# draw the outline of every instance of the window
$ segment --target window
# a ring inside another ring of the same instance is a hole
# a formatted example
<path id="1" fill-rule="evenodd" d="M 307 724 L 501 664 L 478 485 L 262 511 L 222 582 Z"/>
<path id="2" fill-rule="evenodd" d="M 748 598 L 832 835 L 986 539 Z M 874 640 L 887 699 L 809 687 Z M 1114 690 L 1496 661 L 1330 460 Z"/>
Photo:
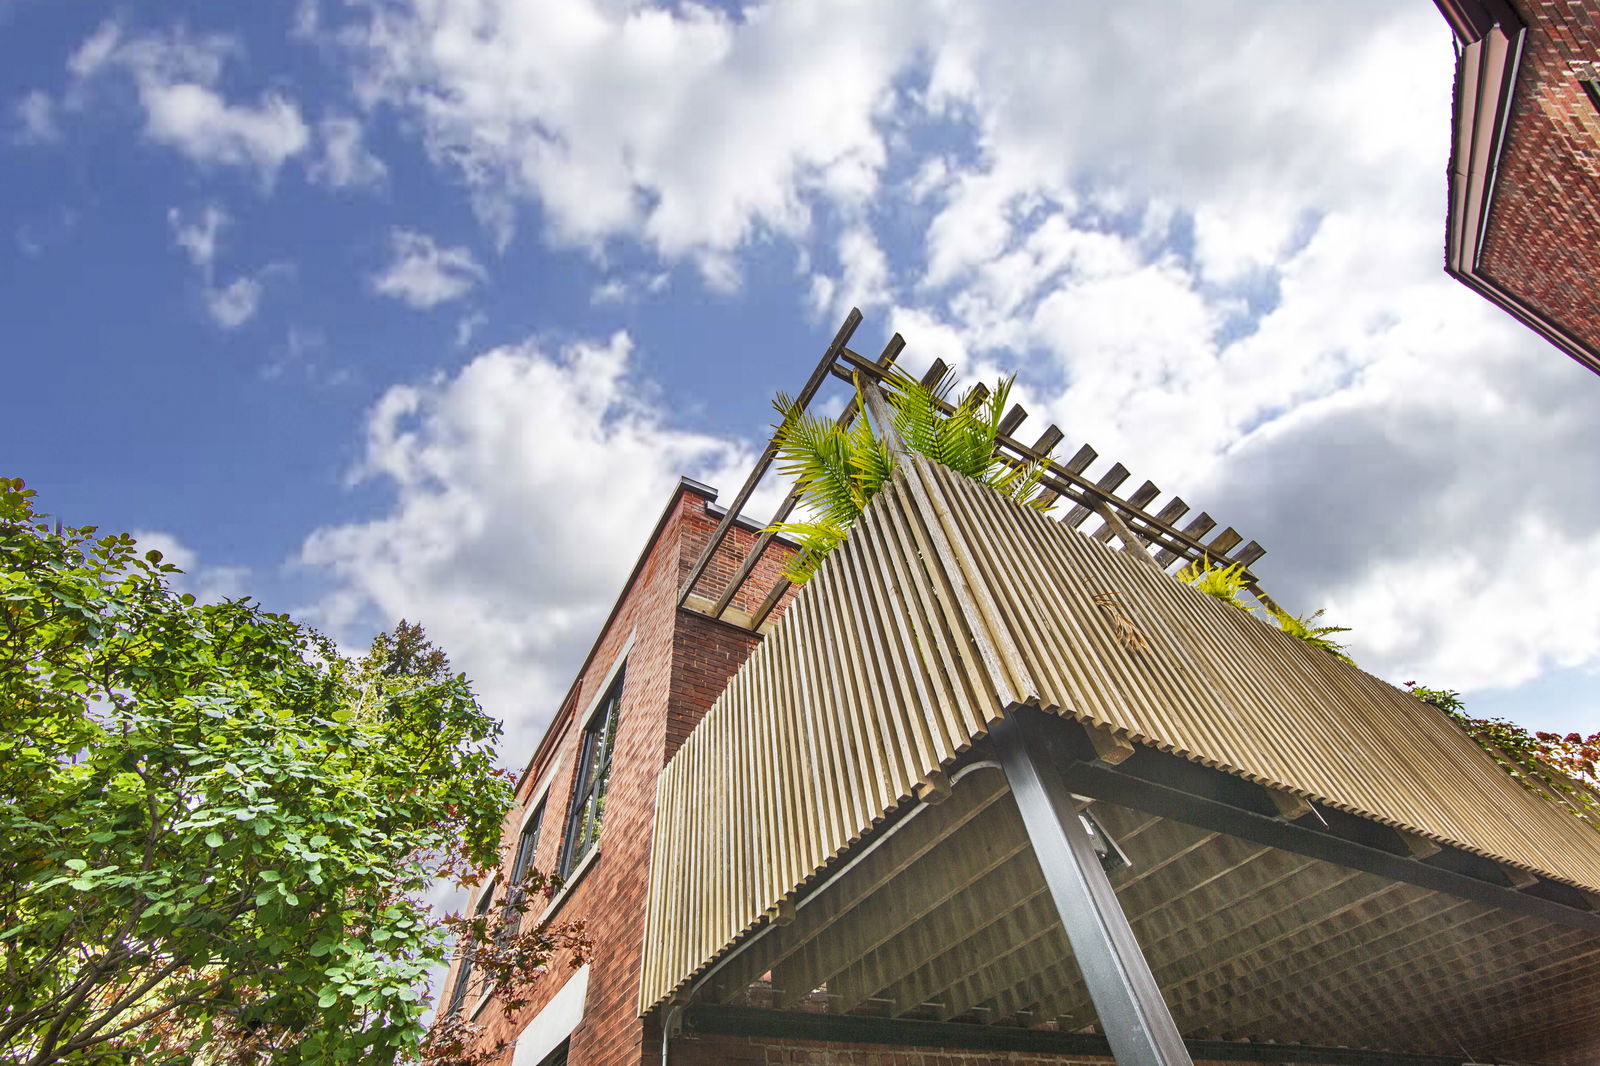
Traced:
<path id="1" fill-rule="evenodd" d="M 536 852 L 544 814 L 545 802 L 541 799 L 532 815 L 525 820 L 518 844 L 510 880 L 513 887 L 519 886 L 532 866 Z"/>
<path id="2" fill-rule="evenodd" d="M 449 1001 L 447 1014 L 456 1014 L 461 1008 L 468 992 L 473 970 L 472 954 L 470 947 L 463 952 L 456 982 Z M 487 914 L 493 899 L 493 883 L 484 892 L 475 910 L 475 914 L 480 917 Z"/>
<path id="3" fill-rule="evenodd" d="M 558 872 L 564 879 L 590 851 L 598 838 L 602 818 L 624 676 L 619 673 L 587 724 L 582 736 L 571 805 L 569 809 Z"/>
<path id="4" fill-rule="evenodd" d="M 513 910 L 525 899 L 526 891 L 523 880 L 532 869 L 537 850 L 545 809 L 545 802 L 542 797 L 533 811 L 524 821 L 513 862 L 506 902 L 506 923 L 505 934 L 509 936 L 521 925 Z"/>

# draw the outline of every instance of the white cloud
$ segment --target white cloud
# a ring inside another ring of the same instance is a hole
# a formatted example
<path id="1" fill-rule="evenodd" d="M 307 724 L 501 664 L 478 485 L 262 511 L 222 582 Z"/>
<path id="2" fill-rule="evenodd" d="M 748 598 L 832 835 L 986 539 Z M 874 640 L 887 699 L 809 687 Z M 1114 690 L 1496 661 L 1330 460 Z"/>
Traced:
<path id="1" fill-rule="evenodd" d="M 206 306 L 214 322 L 222 328 L 233 329 L 249 321 L 257 312 L 262 291 L 262 282 L 258 277 L 243 276 L 219 288 L 208 288 L 206 292 Z"/>
<path id="2" fill-rule="evenodd" d="M 140 89 L 147 114 L 146 134 L 152 140 L 176 149 L 197 163 L 253 167 L 270 179 L 285 160 L 306 149 L 310 135 L 294 104 L 277 94 L 267 94 L 258 105 L 231 105 L 211 88 L 191 83 L 177 84 L 147 84 Z"/>
<path id="3" fill-rule="evenodd" d="M 191 218 L 175 207 L 168 210 L 168 219 L 175 242 L 186 254 L 194 266 L 209 277 L 214 265 L 220 232 L 232 221 L 227 212 L 216 204 L 210 203 L 201 208 L 196 217 Z"/>
<path id="4" fill-rule="evenodd" d="M 170 585 L 180 593 L 191 593 L 201 602 L 212 603 L 244 596 L 250 570 L 243 566 L 202 564 L 198 553 L 170 532 L 151 530 L 134 530 L 131 534 L 137 542 L 140 553 L 154 549 L 162 553 L 162 562 L 176 566 L 183 572 L 169 577 Z"/>
<path id="5" fill-rule="evenodd" d="M 319 157 L 308 166 L 308 173 L 312 180 L 337 188 L 368 187 L 380 184 L 387 175 L 387 167 L 366 148 L 363 142 L 364 131 L 359 120 L 347 115 L 332 115 L 318 123 L 318 133 L 322 148 Z"/>
<path id="6" fill-rule="evenodd" d="M 112 19 L 100 24 L 78 47 L 68 61 L 68 70 L 74 78 L 80 80 L 92 78 L 106 68 L 122 41 L 122 33 L 120 25 Z"/>
<path id="7" fill-rule="evenodd" d="M 254 102 L 230 102 L 218 88 L 227 58 L 239 50 L 236 41 L 224 35 L 192 36 L 180 28 L 166 33 L 126 34 L 115 20 L 102 23 L 74 52 L 67 65 L 72 79 L 64 103 L 73 110 L 86 109 L 91 86 L 116 71 L 132 79 L 145 118 L 144 135 L 150 141 L 174 149 L 196 163 L 208 166 L 233 166 L 255 171 L 264 183 L 271 183 L 284 162 L 306 151 L 312 138 L 295 102 L 279 92 L 265 92 Z"/>
<path id="8" fill-rule="evenodd" d="M 14 104 L 16 127 L 15 137 L 19 142 L 27 144 L 48 144 L 58 142 L 62 136 L 56 116 L 57 106 L 49 95 L 41 91 L 34 90 L 27 93 Z"/>
<path id="9" fill-rule="evenodd" d="M 489 710 L 508 719 L 508 759 L 519 760 L 547 721 L 680 473 L 732 484 L 753 459 L 746 451 L 719 439 L 674 428 L 630 375 L 632 342 L 621 332 L 605 341 L 575 344 L 551 353 L 530 342 L 485 351 L 455 374 L 423 385 L 391 387 L 368 414 L 365 453 L 357 477 L 392 493 L 392 503 L 372 521 L 322 528 L 306 539 L 301 559 L 333 577 L 337 590 L 318 607 L 322 620 L 336 630 L 418 619 L 476 683 Z"/>
<path id="10" fill-rule="evenodd" d="M 215 267 L 221 233 L 231 224 L 231 216 L 222 208 L 212 202 L 191 215 L 175 207 L 168 210 L 168 219 L 174 242 L 185 254 L 201 276 L 203 301 L 209 317 L 221 328 L 234 329 L 251 320 L 258 312 L 266 277 L 282 267 L 269 266 L 252 275 L 241 276 L 226 284 L 217 284 Z"/>
<path id="11" fill-rule="evenodd" d="M 370 279 L 374 290 L 418 309 L 427 309 L 459 298 L 487 279 L 487 273 L 466 247 L 442 247 L 425 234 L 398 228 L 391 231 L 391 263 Z"/>
<path id="12" fill-rule="evenodd" d="M 818 273 L 811 275 L 810 304 L 814 318 L 842 317 L 852 305 L 866 311 L 888 305 L 891 298 L 889 265 L 886 257 L 871 229 L 863 223 L 857 223 L 843 230 L 836 243 L 839 272 L 837 277 Z"/>
<path id="13" fill-rule="evenodd" d="M 617 276 L 610 277 L 592 288 L 590 294 L 590 304 L 597 307 L 620 306 L 635 303 L 645 296 L 655 296 L 665 291 L 670 283 L 670 272 L 664 271 L 641 273 L 625 277 Z M 730 265 L 728 269 L 736 272 L 727 280 L 731 290 L 736 290 L 738 282 L 736 269 Z"/>
<path id="14" fill-rule="evenodd" d="M 487 316 L 481 312 L 474 312 L 458 319 L 455 335 L 455 343 L 457 347 L 466 347 L 471 341 L 478 331 L 487 321 Z"/>
<path id="15" fill-rule="evenodd" d="M 537 199 L 555 241 L 586 246 L 637 233 L 668 257 L 735 248 L 756 232 L 798 234 L 810 224 L 808 195 L 859 200 L 873 192 L 886 150 L 873 118 L 898 67 L 916 53 L 919 13 L 893 5 L 863 8 L 839 3 L 748 6 L 737 20 L 699 4 L 669 10 L 579 0 L 552 0 L 532 6 L 512 0 L 430 0 L 373 7 L 365 30 L 363 94 L 370 103 L 395 103 L 421 121 L 430 153 L 472 184 L 482 214 L 504 231 L 522 198 Z M 724 260 L 712 259 L 707 277 L 726 285 Z"/>
<path id="16" fill-rule="evenodd" d="M 972 375 L 1018 371 L 1031 410 L 1266 543 L 1275 589 L 1297 610 L 1326 605 L 1352 626 L 1359 658 L 1378 670 L 1438 671 L 1422 680 L 1459 687 L 1512 683 L 1557 665 L 1600 663 L 1592 587 L 1560 576 L 1593 550 L 1597 513 L 1568 486 L 1594 483 L 1595 381 L 1441 274 L 1452 59 L 1449 30 L 1425 2 L 1290 5 L 1230 0 L 1202 7 L 1138 0 L 1091 11 L 1038 0 L 941 0 L 840 11 L 833 5 L 749 4 L 735 17 L 687 4 L 669 11 L 586 0 L 399 0 L 367 9 L 361 88 L 369 106 L 395 106 L 422 134 L 435 162 L 466 180 L 482 215 L 503 231 L 524 201 L 536 201 L 550 241 L 593 247 L 621 241 L 693 266 L 713 288 L 736 289 L 746 249 L 793 242 L 803 309 L 831 316 L 847 304 L 880 305 L 910 341 L 909 363 L 937 353 Z M 1509 551 L 1536 595 L 1517 598 L 1500 577 Z M 1490 590 L 1495 619 L 1472 607 L 1475 588 Z"/>

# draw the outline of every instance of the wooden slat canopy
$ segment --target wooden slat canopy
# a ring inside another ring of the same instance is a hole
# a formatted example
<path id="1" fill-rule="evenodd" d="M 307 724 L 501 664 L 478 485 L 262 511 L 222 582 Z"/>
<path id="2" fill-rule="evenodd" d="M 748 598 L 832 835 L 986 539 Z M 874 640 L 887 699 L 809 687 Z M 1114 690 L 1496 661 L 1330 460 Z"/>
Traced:
<path id="1" fill-rule="evenodd" d="M 1120 899 L 1179 1025 L 1188 1036 L 1383 1049 L 1465 1058 L 1584 1063 L 1600 1055 L 1600 1030 L 1575 1031 L 1564 1023 L 1591 1018 L 1600 968 L 1600 937 L 1209 830 L 1106 803 L 1088 808 L 1132 861 L 1115 879 Z M 1053 1024 L 1068 1032 L 1096 1022 L 1088 995 L 998 770 L 989 769 L 958 784 L 944 804 L 925 810 L 909 828 L 802 908 L 792 924 L 772 930 L 718 973 L 701 997 L 710 1002 L 749 1003 L 921 1020 Z"/>
<path id="2" fill-rule="evenodd" d="M 1464 860 L 1489 860 L 1556 894 L 1600 891 L 1600 836 L 1569 813 L 1521 787 L 1446 717 L 1405 693 L 1181 584 L 1134 556 L 1014 504 L 919 457 L 910 457 L 665 768 L 659 782 L 641 1011 L 681 993 L 743 938 L 793 914 L 796 895 L 828 876 L 827 890 L 713 977 L 725 994 L 770 969 L 779 997 L 803 995 L 824 982 L 840 1003 L 901 1014 L 934 1002 L 939 1013 L 1043 1011 L 1078 1019 L 1089 1009 L 1011 809 L 973 773 L 938 810 L 863 859 L 851 860 L 850 848 L 944 778 L 1008 708 L 1031 704 L 1148 751 L 1308 802 L 1327 813 L 1436 844 Z M 1600 961 L 1597 934 L 1487 905 L 1104 804 L 1113 834 L 1139 852 L 1125 903 L 1182 1024 L 1276 1033 L 1287 1016 L 1300 1028 L 1281 1037 L 1344 1043 L 1352 1025 L 1376 1042 L 1428 1029 L 1373 1015 L 1358 993 L 1419 974 L 1471 973 L 1478 984 L 1426 1019 L 1496 1017 L 1530 964 L 1558 966 L 1547 994 L 1581 998 Z M 1289 975 L 1312 975 L 1326 952 L 1357 982 L 1346 997 L 1319 992 L 1315 1011 L 1285 1014 Z M 909 869 L 944 870 L 958 835 L 966 888 L 903 880 L 888 911 L 873 909 L 872 888 Z M 961 943 L 995 963 L 952 984 L 938 947 Z M 1131 645 L 1104 605 L 1109 595 L 1142 639 Z M 1247 897 L 1249 921 L 1227 903 Z"/>

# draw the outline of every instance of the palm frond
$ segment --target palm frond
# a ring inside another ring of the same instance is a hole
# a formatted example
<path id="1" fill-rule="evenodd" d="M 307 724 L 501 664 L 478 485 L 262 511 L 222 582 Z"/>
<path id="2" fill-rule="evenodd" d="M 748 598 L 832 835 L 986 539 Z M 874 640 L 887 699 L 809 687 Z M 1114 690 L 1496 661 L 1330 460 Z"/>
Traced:
<path id="1" fill-rule="evenodd" d="M 795 479 L 807 520 L 773 525 L 770 530 L 792 537 L 802 546 L 786 575 L 797 584 L 813 574 L 825 556 L 839 543 L 893 473 L 893 454 L 863 417 L 846 427 L 803 410 L 788 396 L 780 393 L 773 402 L 780 419 L 774 432 L 780 474 Z M 928 385 L 896 369 L 887 378 L 894 430 L 909 449 L 990 486 L 1023 505 L 1046 511 L 1054 502 L 1039 488 L 1051 458 L 1025 464 L 996 455 L 996 440 L 1014 379 L 1004 379 L 989 393 L 969 388 L 952 403 L 948 400 L 956 379 L 952 368 Z"/>
<path id="2" fill-rule="evenodd" d="M 767 527 L 767 531 L 792 538 L 801 548 L 786 564 L 784 576 L 794 584 L 801 584 L 814 575 L 823 561 L 846 537 L 849 528 L 834 523 L 822 521 L 796 521 L 777 524 Z"/>
<path id="3" fill-rule="evenodd" d="M 1055 501 L 1038 488 L 1051 460 L 1049 455 L 1039 462 L 1021 463 L 995 454 L 999 430 L 1014 384 L 1014 378 L 1003 379 L 991 390 L 967 389 L 953 402 L 949 413 L 942 410 L 955 383 L 954 371 L 949 369 L 930 385 L 895 369 L 887 378 L 896 429 L 909 448 L 961 474 L 984 483 L 1021 504 L 1047 511 Z"/>

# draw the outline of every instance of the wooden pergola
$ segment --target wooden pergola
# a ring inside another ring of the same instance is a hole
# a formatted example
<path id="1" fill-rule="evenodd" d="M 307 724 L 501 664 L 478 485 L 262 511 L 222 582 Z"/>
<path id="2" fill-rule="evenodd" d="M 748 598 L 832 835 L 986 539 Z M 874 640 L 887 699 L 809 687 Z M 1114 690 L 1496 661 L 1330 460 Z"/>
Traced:
<path id="1" fill-rule="evenodd" d="M 1203 544 L 1196 524 L 1177 530 L 1171 504 L 1152 515 L 1153 485 L 1122 499 L 1111 479 L 1054 464 L 1051 485 L 1074 506 L 1063 521 L 1037 514 L 919 457 L 901 453 L 893 483 L 799 594 L 664 770 L 659 785 L 641 1011 L 661 1011 L 667 1031 L 789 1034 L 841 1041 L 1087 1054 L 1165 1066 L 1198 1060 L 1349 1063 L 1600 1062 L 1600 835 L 1554 798 L 1531 791 L 1434 707 L 1170 578 L 1165 568 L 1198 556 L 1253 562 L 1262 552 L 1230 531 Z M 808 387 L 833 371 L 864 372 L 869 418 L 887 424 L 871 371 L 899 355 L 898 338 L 877 362 L 848 352 L 853 313 Z M 720 612 L 732 595 L 692 596 L 698 572 L 685 584 L 685 605 Z M 1078 509 L 1101 516 L 1098 530 L 1080 533 Z M 1007 433 L 1003 449 L 1030 457 Z"/>
<path id="2" fill-rule="evenodd" d="M 1121 491 L 1132 475 L 1122 463 L 1112 461 L 1091 478 L 1089 472 L 1100 457 L 1093 447 L 1085 443 L 1060 460 L 1065 433 L 1052 423 L 1029 445 L 1015 435 L 1029 415 L 1019 404 L 1014 403 L 1000 423 L 996 452 L 1017 464 L 1048 460 L 1041 486 L 1069 504 L 1056 518 L 1070 528 L 1083 529 L 1105 544 L 1124 526 L 1139 537 L 1161 567 L 1173 570 L 1194 561 L 1251 566 L 1267 551 L 1229 526 L 1218 531 L 1216 520 L 1204 511 L 1190 515 L 1191 507 L 1176 494 L 1157 506 L 1163 492 L 1148 479 L 1126 496 Z M 680 587 L 679 605 L 757 631 L 789 591 L 788 581 L 779 580 L 753 612 L 740 612 L 732 605 L 775 536 L 763 534 L 732 576 L 718 588 L 704 588 L 707 571 L 777 456 L 776 441 L 771 439 L 733 499 L 721 523 Z M 828 379 L 879 386 L 892 374 L 907 342 L 895 333 L 876 361 L 861 355 L 848 346 L 863 317 L 859 309 L 852 309 L 795 399 L 799 409 L 809 408 Z M 766 525 L 775 525 L 787 520 L 799 502 L 799 491 L 791 491 Z M 949 368 L 937 359 L 921 378 L 926 384 L 938 380 Z M 838 421 L 847 425 L 859 414 L 854 397 L 845 404 Z M 1253 573 L 1246 570 L 1247 587 L 1259 598 L 1271 603 Z"/>

